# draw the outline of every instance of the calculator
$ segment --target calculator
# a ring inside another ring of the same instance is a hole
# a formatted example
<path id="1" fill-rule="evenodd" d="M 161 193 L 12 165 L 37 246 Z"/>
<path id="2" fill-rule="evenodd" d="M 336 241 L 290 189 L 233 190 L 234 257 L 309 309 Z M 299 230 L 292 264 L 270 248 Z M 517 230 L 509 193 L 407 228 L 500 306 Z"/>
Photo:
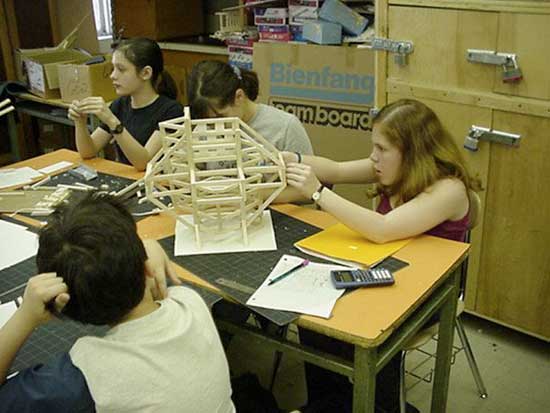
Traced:
<path id="1" fill-rule="evenodd" d="M 96 171 L 92 168 L 82 164 L 77 167 L 68 171 L 69 174 L 79 179 L 84 179 L 85 181 L 89 181 L 94 179 L 98 177 L 97 171 Z"/>
<path id="2" fill-rule="evenodd" d="M 333 270 L 331 272 L 331 279 L 336 289 L 363 287 L 373 286 L 390 285 L 395 283 L 392 272 L 385 268 L 376 267 L 378 268 L 365 269 Z"/>

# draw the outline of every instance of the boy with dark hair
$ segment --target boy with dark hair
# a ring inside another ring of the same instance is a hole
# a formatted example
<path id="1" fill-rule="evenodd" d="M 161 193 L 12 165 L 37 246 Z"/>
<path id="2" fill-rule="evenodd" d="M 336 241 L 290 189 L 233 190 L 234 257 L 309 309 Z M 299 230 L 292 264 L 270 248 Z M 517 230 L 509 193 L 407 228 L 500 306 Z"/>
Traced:
<path id="1" fill-rule="evenodd" d="M 166 256 L 158 243 L 148 242 L 146 248 L 138 236 L 133 218 L 119 202 L 107 194 L 93 192 L 84 199 L 59 208 L 40 234 L 37 263 L 40 274 L 31 278 L 25 291 L 22 305 L 0 331 L 0 411 L 35 412 L 67 411 L 76 412 L 97 412 L 174 411 L 231 413 L 235 411 L 232 401 L 227 362 L 213 321 L 206 305 L 196 293 L 186 287 L 170 287 L 166 299 L 160 300 L 164 286 L 158 284 L 147 260 L 146 250 L 156 259 Z M 52 318 L 53 313 L 59 313 L 79 322 L 111 326 L 105 337 L 84 337 L 78 340 L 68 354 L 63 354 L 46 364 L 27 369 L 5 382 L 6 375 L 17 352 L 36 327 Z"/>

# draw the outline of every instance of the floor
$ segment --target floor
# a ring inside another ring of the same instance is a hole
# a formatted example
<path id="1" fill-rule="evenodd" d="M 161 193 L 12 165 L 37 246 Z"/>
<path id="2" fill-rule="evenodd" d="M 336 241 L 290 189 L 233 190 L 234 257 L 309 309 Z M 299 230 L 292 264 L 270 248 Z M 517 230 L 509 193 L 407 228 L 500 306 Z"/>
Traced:
<path id="1" fill-rule="evenodd" d="M 470 315 L 463 314 L 463 322 L 488 393 L 488 398 L 482 400 L 478 394 L 464 352 L 457 352 L 451 371 L 448 406 L 447 413 L 550 413 L 550 344 Z M 281 409 L 288 412 L 306 403 L 304 374 L 301 363 L 285 355 L 274 388 L 274 393 Z M 250 347 L 248 343 L 244 343 L 235 336 L 228 350 L 228 356 L 232 372 L 238 374 L 248 371 L 258 374 L 264 387 L 268 387 L 273 355 L 258 346 L 249 349 L 246 353 L 242 352 L 243 347 Z M 407 392 L 407 400 L 417 407 L 421 412 L 429 412 L 430 406 L 431 383 L 419 380 L 408 374 L 406 378 Z M 422 352 L 412 351 L 407 356 L 407 370 L 412 370 L 414 374 L 420 377 L 425 376 L 433 366 L 433 359 L 427 359 Z M 428 352 L 435 346 L 435 342 L 430 341 L 422 348 Z M 290 331 L 290 337 L 296 337 L 296 332 Z M 459 339 L 455 336 L 455 343 L 459 345 Z"/>

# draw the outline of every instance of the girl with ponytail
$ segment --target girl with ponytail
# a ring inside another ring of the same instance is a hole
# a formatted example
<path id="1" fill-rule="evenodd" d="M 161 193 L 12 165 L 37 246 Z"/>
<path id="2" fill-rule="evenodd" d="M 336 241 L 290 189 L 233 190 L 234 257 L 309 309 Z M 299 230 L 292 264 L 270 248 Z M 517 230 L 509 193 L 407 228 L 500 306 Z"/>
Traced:
<path id="1" fill-rule="evenodd" d="M 68 116 L 75 124 L 76 147 L 83 158 L 93 158 L 113 137 L 116 143 L 117 160 L 132 165 L 139 170 L 144 170 L 148 162 L 162 146 L 157 123 L 184 115 L 182 105 L 176 101 L 177 91 L 174 81 L 164 69 L 162 51 L 155 41 L 144 38 L 133 38 L 121 42 L 115 47 L 113 55 L 113 71 L 111 76 L 118 98 L 108 105 L 102 97 L 88 97 L 79 101 L 73 101 L 69 109 Z M 91 135 L 87 127 L 87 118 L 90 113 L 97 116 L 102 123 Z"/>
<path id="2" fill-rule="evenodd" d="M 255 102 L 258 95 L 259 85 L 257 74 L 252 71 L 239 68 L 220 61 L 208 60 L 199 63 L 194 66 L 189 80 L 188 93 L 188 100 L 191 107 L 191 114 L 193 118 L 238 117 L 275 146 L 278 150 L 310 155 L 314 153 L 308 136 L 303 126 L 297 117 L 274 107 Z"/>

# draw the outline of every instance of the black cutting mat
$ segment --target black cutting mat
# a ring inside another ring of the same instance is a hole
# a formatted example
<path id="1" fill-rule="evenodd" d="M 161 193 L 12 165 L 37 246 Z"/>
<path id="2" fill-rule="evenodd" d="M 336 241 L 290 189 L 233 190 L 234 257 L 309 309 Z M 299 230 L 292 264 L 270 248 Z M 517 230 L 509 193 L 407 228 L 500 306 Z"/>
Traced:
<path id="1" fill-rule="evenodd" d="M 72 185 L 79 183 L 85 184 L 99 189 L 101 185 L 106 185 L 105 190 L 109 192 L 113 191 L 117 192 L 135 181 L 131 179 L 99 172 L 97 172 L 98 177 L 89 181 L 71 174 L 67 171 L 62 173 L 51 177 L 50 181 L 46 182 L 44 186 L 55 186 L 59 184 Z"/>
<path id="2" fill-rule="evenodd" d="M 394 273 L 403 268 L 409 265 L 410 264 L 393 256 L 389 256 L 384 259 L 375 265 L 370 268 L 376 269 L 374 268 L 385 268 Z"/>
<path id="3" fill-rule="evenodd" d="M 109 327 L 103 326 L 84 325 L 71 320 L 54 320 L 36 329 L 19 351 L 10 369 L 10 374 L 38 363 L 45 363 L 54 356 L 69 351 L 78 338 L 89 335 L 98 336 L 103 336 Z M 15 265 L 0 271 L 0 300 L 4 303 L 14 300 L 18 297 L 23 295 L 26 283 L 30 277 L 36 275 L 37 270 L 34 256 Z M 187 285 L 198 292 L 210 308 L 221 299 L 219 295 L 198 289 L 194 287 Z M 15 289 L 6 295 L 2 293 Z"/>
<path id="4" fill-rule="evenodd" d="M 191 289 L 198 293 L 205 302 L 209 309 L 211 310 L 215 303 L 224 299 L 219 295 L 213 292 L 208 291 L 195 285 L 186 282 L 182 282 L 182 285 Z"/>
<path id="5" fill-rule="evenodd" d="M 277 245 L 277 251 L 262 251 L 184 256 L 174 256 L 174 236 L 159 240 L 174 261 L 197 276 L 216 286 L 243 305 L 263 282 L 282 256 L 288 254 L 302 257 L 306 259 L 311 258 L 294 247 L 294 243 L 320 231 L 320 229 L 284 214 L 271 210 L 271 213 Z M 292 312 L 273 310 L 249 306 L 255 311 L 281 327 L 298 318 L 299 314 Z M 219 283 L 219 279 L 228 280 L 236 283 L 235 288 Z M 328 262 L 321 259 L 316 258 L 316 262 Z"/>

